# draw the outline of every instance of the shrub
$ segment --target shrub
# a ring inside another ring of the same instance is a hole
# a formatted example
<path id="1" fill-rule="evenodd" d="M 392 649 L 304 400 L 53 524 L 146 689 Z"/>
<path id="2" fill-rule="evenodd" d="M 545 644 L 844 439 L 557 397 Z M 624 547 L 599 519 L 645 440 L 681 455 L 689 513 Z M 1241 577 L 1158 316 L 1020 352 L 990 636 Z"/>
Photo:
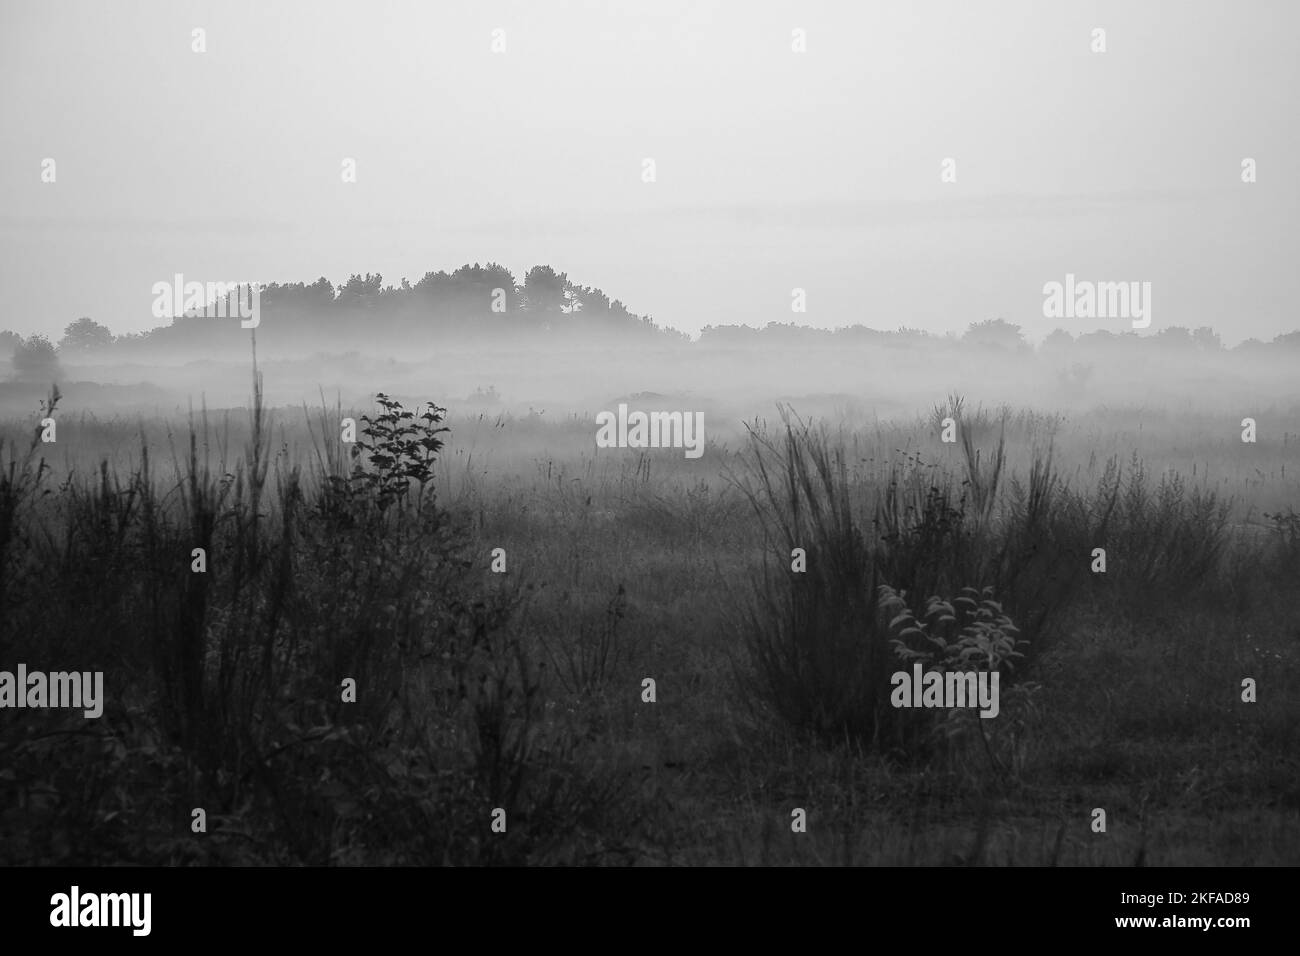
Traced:
<path id="1" fill-rule="evenodd" d="M 104 463 L 95 476 L 72 475 L 57 489 L 42 488 L 36 443 L 0 475 L 0 646 L 6 660 L 43 661 L 48 669 L 104 670 L 106 710 L 89 737 L 66 712 L 44 711 L 0 731 L 0 806 L 20 809 L 0 813 L 0 862 L 59 864 L 153 863 L 406 864 L 555 862 L 607 851 L 595 824 L 623 811 L 626 779 L 604 770 L 582 772 L 582 752 L 573 729 L 546 717 L 540 665 L 512 623 L 523 597 L 510 585 L 488 586 L 459 522 L 435 505 L 430 485 L 445 430 L 437 405 L 418 417 L 383 395 L 346 480 L 338 450 L 318 448 L 316 478 L 271 455 L 270 418 L 256 377 L 248 444 L 234 460 L 211 462 L 207 416 L 191 421 L 188 449 L 178 456 L 171 485 L 154 475 L 147 445 L 134 472 L 122 479 Z M 512 840 L 491 840 L 488 827 L 493 807 L 508 809 Z M 190 831 L 190 807 L 205 808 L 209 832 L 197 838 Z M 206 553 L 206 572 L 191 570 L 195 547 Z M 355 701 L 342 699 L 343 680 L 355 680 Z"/>
<path id="2" fill-rule="evenodd" d="M 888 626 L 893 636 L 890 642 L 901 662 L 907 664 L 919 661 L 928 669 L 936 669 L 941 672 L 978 670 L 1004 672 L 1014 671 L 1014 660 L 1025 655 L 1016 647 L 1028 644 L 1018 637 L 1019 632 L 994 599 L 992 587 L 981 592 L 964 587 L 958 597 L 948 601 L 936 595 L 927 598 L 924 616 L 918 620 L 899 593 L 887 585 L 881 585 L 881 609 L 894 615 Z"/>
<path id="3" fill-rule="evenodd" d="M 921 662 L 923 672 L 999 674 L 999 714 L 1007 702 L 1001 693 L 1029 645 L 995 599 L 992 587 L 980 591 L 967 587 L 950 600 L 934 595 L 925 600 L 925 613 L 918 619 L 900 594 L 885 584 L 879 589 L 882 612 L 893 616 L 889 623 L 892 647 L 904 671 Z M 913 751 L 917 750 L 923 728 L 927 725 L 950 743 L 975 729 L 987 749 L 991 764 L 996 764 L 978 711 L 968 699 L 966 707 L 942 711 L 907 711 L 907 718 L 912 724 Z"/>
<path id="4" fill-rule="evenodd" d="M 59 366 L 55 347 L 45 336 L 33 335 L 14 348 L 12 359 L 13 368 L 19 379 L 38 379 L 58 374 Z"/>
<path id="5" fill-rule="evenodd" d="M 938 636 L 964 653 L 979 648 L 994 654 L 1005 687 L 1023 680 L 1058 631 L 1066 609 L 1088 594 L 1120 596 L 1131 609 L 1143 588 L 1196 587 L 1217 565 L 1226 510 L 1211 494 L 1197 491 L 1185 497 L 1176 478 L 1166 479 L 1150 501 L 1141 470 L 1131 475 L 1126 493 L 1121 490 L 1118 466 L 1111 465 L 1093 494 L 1072 491 L 1055 474 L 1051 448 L 1035 453 L 1026 481 L 1007 476 L 1004 430 L 986 460 L 963 416 L 963 401 L 956 395 L 934 410 L 933 418 L 957 417 L 962 425 L 964 474 L 959 477 L 911 452 L 887 467 L 879 483 L 849 473 L 844 446 L 783 410 L 784 433 L 777 442 L 752 428 L 747 458 L 751 475 L 738 481 L 763 525 L 769 553 L 753 598 L 738 620 L 750 661 L 741 676 L 750 694 L 786 722 L 832 740 L 847 735 L 880 743 L 888 737 L 904 750 L 917 744 L 886 710 L 889 676 L 896 665 L 889 627 L 879 621 L 881 594 L 887 595 L 889 617 L 929 621 L 939 594 L 981 595 L 972 620 Z M 1097 581 L 1090 568 L 1091 549 L 1105 545 L 1125 571 L 1117 580 Z M 803 547 L 808 570 L 789 574 L 770 557 Z M 1012 618 L 1020 622 L 1015 632 L 998 629 Z M 863 534 L 864 515 L 870 515 L 871 535 Z M 996 609 L 980 604 L 998 594 Z M 979 614 L 992 614 L 987 632 Z M 1014 632 L 1014 647 L 1000 643 Z M 981 418 L 980 431 L 993 424 Z"/>

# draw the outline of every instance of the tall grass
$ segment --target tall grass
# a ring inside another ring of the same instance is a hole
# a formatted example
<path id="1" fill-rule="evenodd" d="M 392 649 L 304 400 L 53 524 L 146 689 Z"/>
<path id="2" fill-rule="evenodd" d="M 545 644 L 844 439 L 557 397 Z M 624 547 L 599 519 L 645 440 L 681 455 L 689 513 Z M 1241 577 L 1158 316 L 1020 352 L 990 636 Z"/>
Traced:
<path id="1" fill-rule="evenodd" d="M 835 448 L 825 430 L 812 428 L 786 409 L 781 412 L 785 431 L 775 440 L 754 430 L 749 460 L 756 481 L 739 483 L 762 522 L 775 552 L 765 561 L 742 627 L 753 662 L 744 677 L 748 702 L 768 705 L 780 718 L 825 738 L 876 737 L 888 712 L 889 656 L 886 633 L 878 628 L 875 565 L 867 542 L 853 517 L 847 464 L 842 451 Z M 807 554 L 807 571 L 792 571 L 792 555 L 799 548 Z"/>
<path id="2" fill-rule="evenodd" d="M 0 799 L 25 813 L 21 837 L 4 842 L 4 863 L 471 863 L 552 861 L 593 849 L 582 837 L 592 815 L 621 812 L 622 780 L 581 766 L 572 732 L 545 715 L 541 655 L 511 626 L 525 596 L 508 583 L 489 582 L 484 565 L 471 558 L 463 520 L 434 504 L 430 484 L 443 430 L 436 405 L 419 417 L 382 395 L 352 468 L 325 436 L 339 433 L 325 409 L 312 469 L 274 447 L 273 424 L 256 371 L 245 446 L 231 451 L 227 434 L 214 434 L 206 410 L 192 418 L 169 482 L 155 476 L 149 446 L 142 442 L 137 466 L 124 476 L 107 463 L 50 487 L 39 441 L 10 455 L 0 480 L 0 661 L 40 670 L 105 671 L 105 716 L 88 729 L 79 712 L 37 710 L 0 730 Z M 500 806 L 511 820 L 512 840 L 490 840 L 491 811 Z M 196 807 L 207 815 L 206 835 L 191 827 Z"/>
<path id="3" fill-rule="evenodd" d="M 1105 600 L 1137 615 L 1156 598 L 1208 588 L 1222 568 L 1230 506 L 1205 488 L 1187 492 L 1179 476 L 1167 475 L 1153 489 L 1136 458 L 1125 475 L 1112 459 L 1093 489 L 1071 489 L 1054 468 L 1052 443 L 1035 450 L 1025 477 L 1010 473 L 1004 444 L 1008 416 L 967 425 L 960 396 L 952 396 L 932 417 L 954 416 L 961 431 L 961 472 L 924 459 L 920 451 L 900 452 L 874 470 L 848 467 L 846 441 L 785 411 L 777 435 L 752 429 L 746 474 L 737 477 L 763 527 L 769 546 L 754 595 L 738 616 L 752 667 L 747 693 L 785 721 L 829 739 L 846 736 L 879 744 L 884 738 L 913 748 L 923 736 L 906 730 L 926 718 L 884 707 L 889 678 L 903 659 L 889 647 L 889 629 L 882 626 L 878 589 L 884 585 L 894 619 L 898 603 L 919 620 L 938 602 L 965 592 L 995 597 L 1021 635 L 1021 666 L 1004 668 L 1004 685 L 1023 678 L 1060 633 L 1068 613 L 1085 602 Z M 807 550 L 807 573 L 790 572 L 787 556 L 794 547 Z M 1095 548 L 1106 550 L 1106 572 L 1094 571 Z M 974 436 L 981 432 L 997 439 L 986 455 Z"/>
<path id="4" fill-rule="evenodd" d="M 1195 446 L 1209 425 L 1191 418 L 1140 433 L 1110 415 L 1071 424 L 1028 413 L 960 408 L 961 441 L 944 446 L 925 421 L 825 428 L 792 418 L 766 426 L 740 451 L 712 441 L 700 463 L 675 454 L 593 450 L 591 420 L 461 416 L 435 462 L 436 497 L 385 483 L 382 462 L 339 441 L 341 418 L 384 417 L 386 410 L 327 407 L 324 398 L 304 425 L 298 409 L 194 416 L 168 447 L 169 419 L 141 421 L 135 450 L 120 447 L 133 425 L 60 414 L 58 445 L 42 445 L 4 423 L 0 476 L 0 667 L 105 669 L 106 716 L 9 709 L 0 732 L 0 860 L 43 863 L 420 863 L 752 860 L 763 828 L 765 861 L 905 863 L 986 860 L 1132 862 L 1139 837 L 1116 830 L 1114 848 L 1101 851 L 1078 810 L 1085 783 L 1101 802 L 1149 792 L 1171 820 L 1222 820 L 1219 795 L 1242 801 L 1238 827 L 1190 828 L 1148 855 L 1168 862 L 1287 859 L 1295 797 L 1293 701 L 1272 693 L 1238 710 L 1222 685 L 1225 665 L 1278 687 L 1295 677 L 1296 536 L 1285 482 L 1254 486 L 1240 446 Z M 900 640 L 930 668 L 991 647 L 1004 674 L 1002 715 L 991 721 L 890 708 L 887 674 L 906 668 Z M 1267 522 L 1246 547 L 1218 522 L 1229 494 L 1245 493 Z M 783 842 L 781 820 L 795 796 L 824 822 Z M 734 581 L 746 589 L 735 623 L 744 643 L 718 640 Z M 738 710 L 724 667 L 736 655 L 743 701 L 770 719 L 758 728 Z M 192 549 L 209 535 L 206 582 L 194 582 Z M 509 549 L 509 574 L 489 573 L 491 549 Z M 1286 447 L 1256 463 L 1284 476 Z M 734 484 L 711 482 L 714 462 L 732 465 Z M 489 830 L 490 810 L 507 810 L 508 834 Z M 656 677 L 660 702 L 642 702 L 641 680 Z M 208 833 L 191 832 L 193 808 L 208 810 Z M 1093 548 L 1107 548 L 1107 573 L 1092 573 Z M 790 571 L 793 548 L 807 550 L 807 572 Z M 357 680 L 357 703 L 340 699 L 344 677 Z M 1264 845 L 1247 837 L 1271 820 Z M 1106 436 L 1079 441 L 1100 420 Z M 831 745 L 807 747 L 809 730 Z"/>

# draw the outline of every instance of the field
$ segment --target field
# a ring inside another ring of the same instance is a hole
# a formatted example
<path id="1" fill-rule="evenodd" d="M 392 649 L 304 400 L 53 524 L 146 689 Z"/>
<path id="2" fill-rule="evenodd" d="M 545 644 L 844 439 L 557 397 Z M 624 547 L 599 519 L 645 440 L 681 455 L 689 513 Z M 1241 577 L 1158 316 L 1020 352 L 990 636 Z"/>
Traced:
<path id="1" fill-rule="evenodd" d="M 1300 437 L 1275 423 L 1300 421 L 1294 408 L 1262 409 L 1259 440 L 1242 442 L 1240 416 L 1128 406 L 1049 413 L 934 394 L 930 405 L 881 419 L 847 407 L 808 420 L 798 405 L 717 426 L 698 461 L 674 449 L 596 449 L 592 418 L 453 406 L 421 428 L 419 395 L 386 405 L 248 407 L 151 418 L 82 414 L 59 417 L 55 443 L 32 442 L 35 413 L 0 427 L 0 662 L 47 670 L 105 671 L 103 718 L 46 709 L 6 723 L 0 743 L 0 855 L 5 863 L 395 863 L 1221 865 L 1300 864 L 1300 517 L 1295 513 Z M 888 673 L 901 669 L 899 609 L 907 608 L 936 661 L 958 640 L 1004 680 L 998 717 L 887 707 Z M 338 437 L 345 417 L 359 422 L 357 461 Z M 926 617 L 931 595 L 946 599 L 947 614 Z M 956 442 L 941 441 L 945 417 L 956 423 Z"/>

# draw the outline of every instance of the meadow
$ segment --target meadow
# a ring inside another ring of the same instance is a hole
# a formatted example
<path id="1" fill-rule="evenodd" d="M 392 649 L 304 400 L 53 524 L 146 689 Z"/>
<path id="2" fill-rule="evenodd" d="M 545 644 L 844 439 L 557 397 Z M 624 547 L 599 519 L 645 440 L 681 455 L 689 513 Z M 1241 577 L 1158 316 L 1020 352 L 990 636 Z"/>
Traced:
<path id="1" fill-rule="evenodd" d="M 7 711 L 0 726 L 0 861 L 7 864 L 407 864 L 1296 865 L 1300 856 L 1300 519 L 1295 510 L 1300 438 L 1277 423 L 1298 420 L 1295 408 L 1262 409 L 1259 440 L 1243 443 L 1238 416 L 1129 406 L 1050 413 L 935 394 L 931 406 L 880 420 L 851 409 L 804 419 L 796 403 L 756 419 L 713 422 L 703 457 L 689 461 L 679 450 L 596 449 L 591 416 L 523 414 L 453 405 L 443 416 L 415 393 L 360 406 L 268 406 L 258 385 L 248 406 L 155 418 L 56 413 L 57 441 L 40 443 L 37 412 L 0 426 L 0 668 L 104 670 L 107 702 L 98 721 L 63 711 Z M 963 660 L 1004 675 L 999 717 L 891 708 L 887 680 L 909 653 L 942 668 Z M 339 442 L 344 417 L 360 423 L 355 447 Z M 956 423 L 957 442 L 940 441 L 944 418 Z M 1256 702 L 1243 702 L 1243 679 L 1254 679 Z"/>

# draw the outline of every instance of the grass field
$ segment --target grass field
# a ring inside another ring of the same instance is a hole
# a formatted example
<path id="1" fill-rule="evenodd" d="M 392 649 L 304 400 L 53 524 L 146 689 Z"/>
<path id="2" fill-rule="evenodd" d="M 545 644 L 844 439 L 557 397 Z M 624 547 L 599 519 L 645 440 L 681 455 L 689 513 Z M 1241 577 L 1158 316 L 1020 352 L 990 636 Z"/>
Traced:
<path id="1" fill-rule="evenodd" d="M 0 427 L 0 668 L 104 670 L 107 701 L 100 721 L 61 711 L 10 711 L 0 729 L 0 852 L 4 863 L 403 863 L 1223 865 L 1300 863 L 1300 437 L 1277 423 L 1300 421 L 1293 409 L 1262 410 L 1259 441 L 1243 444 L 1239 416 L 1114 407 L 1067 415 L 965 406 L 957 396 L 934 396 L 936 408 L 889 420 L 800 420 L 797 407 L 763 421 L 721 423 L 697 461 L 676 450 L 596 449 L 592 419 L 450 411 L 436 436 L 394 407 L 240 409 L 156 420 L 57 415 L 57 442 L 31 444 L 36 415 Z M 889 672 L 900 669 L 881 584 L 923 619 L 927 598 L 986 588 L 1018 629 L 1022 657 L 990 663 L 1005 675 L 998 718 L 893 709 L 882 703 Z M 338 436 L 341 418 L 379 418 L 356 470 Z M 945 416 L 958 423 L 959 441 L 939 441 Z M 1255 680 L 1257 702 L 1243 703 L 1243 678 Z M 792 571 L 792 549 L 805 550 L 806 571 Z M 1106 549 L 1106 573 L 1094 573 L 1095 547 Z M 493 809 L 505 810 L 506 832 L 493 830 Z"/>

